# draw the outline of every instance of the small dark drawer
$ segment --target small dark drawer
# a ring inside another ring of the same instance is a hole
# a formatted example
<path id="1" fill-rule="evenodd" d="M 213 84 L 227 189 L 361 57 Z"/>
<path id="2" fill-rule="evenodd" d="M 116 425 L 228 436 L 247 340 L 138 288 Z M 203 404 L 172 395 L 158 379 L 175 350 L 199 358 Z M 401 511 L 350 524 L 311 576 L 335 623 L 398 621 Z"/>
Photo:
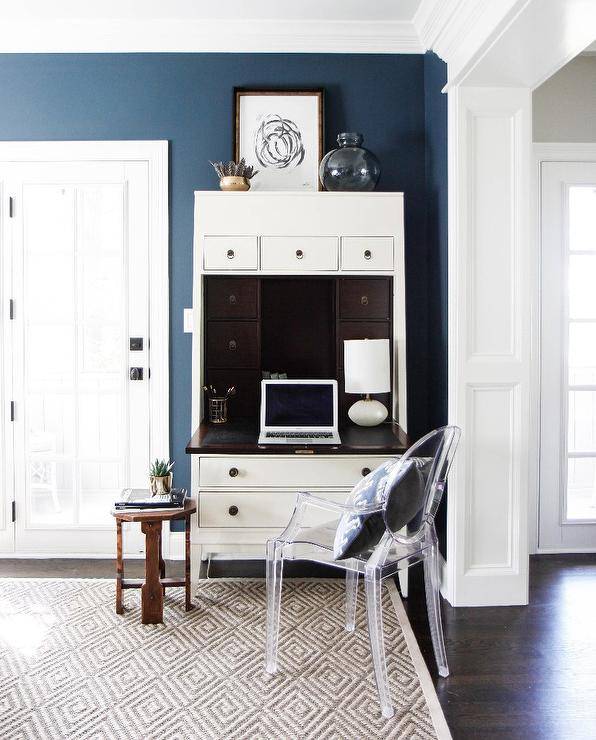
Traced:
<path id="1" fill-rule="evenodd" d="M 214 319 L 243 318 L 249 319 L 258 317 L 258 283 L 256 279 L 245 278 L 207 278 L 207 319 Z"/>
<path id="2" fill-rule="evenodd" d="M 211 367 L 230 368 L 234 367 L 259 368 L 258 327 L 257 322 L 222 321 L 218 322 L 210 321 L 208 325 L 207 334 L 207 365 Z"/>
<path id="3" fill-rule="evenodd" d="M 390 338 L 390 323 L 382 321 L 370 322 L 343 321 L 339 323 L 338 360 L 338 366 L 343 368 L 344 360 L 344 340 L 361 339 L 381 339 Z"/>
<path id="4" fill-rule="evenodd" d="M 389 319 L 391 314 L 391 296 L 390 292 L 391 278 L 367 279 L 340 279 L 340 299 L 339 303 L 340 319 Z"/>
<path id="5" fill-rule="evenodd" d="M 260 406 L 261 373 L 257 370 L 231 369 L 215 369 L 209 368 L 206 372 L 206 384 L 214 386 L 218 393 L 224 393 L 230 386 L 235 386 L 236 394 L 227 400 L 228 419 L 233 420 L 243 417 L 252 417 L 257 418 Z M 226 427 L 224 423 L 220 428 L 220 435 Z"/>

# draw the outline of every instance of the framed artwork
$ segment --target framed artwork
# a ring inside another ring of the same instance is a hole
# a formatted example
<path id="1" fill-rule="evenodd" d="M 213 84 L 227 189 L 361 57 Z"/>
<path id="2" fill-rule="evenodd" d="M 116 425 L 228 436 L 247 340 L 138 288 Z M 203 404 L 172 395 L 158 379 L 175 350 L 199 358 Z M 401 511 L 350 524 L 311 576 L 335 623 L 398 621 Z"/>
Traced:
<path id="1" fill-rule="evenodd" d="M 261 90 L 234 88 L 235 110 L 234 155 L 236 162 L 242 158 L 260 172 L 251 180 L 251 189 L 263 191 L 315 191 L 320 189 L 318 170 L 323 154 L 324 128 L 323 124 L 324 94 L 323 89 L 295 90 Z"/>

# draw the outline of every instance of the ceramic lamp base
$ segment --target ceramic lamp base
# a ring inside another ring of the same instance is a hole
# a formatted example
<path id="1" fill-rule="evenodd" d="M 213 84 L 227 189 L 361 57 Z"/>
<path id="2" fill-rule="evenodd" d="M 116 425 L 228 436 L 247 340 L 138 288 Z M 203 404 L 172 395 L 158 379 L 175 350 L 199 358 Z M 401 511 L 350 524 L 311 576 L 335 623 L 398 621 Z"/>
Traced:
<path id="1" fill-rule="evenodd" d="M 349 418 L 356 424 L 362 426 L 375 426 L 382 423 L 387 418 L 388 414 L 387 408 L 383 404 L 376 400 L 368 398 L 362 399 L 353 404 L 348 411 Z"/>

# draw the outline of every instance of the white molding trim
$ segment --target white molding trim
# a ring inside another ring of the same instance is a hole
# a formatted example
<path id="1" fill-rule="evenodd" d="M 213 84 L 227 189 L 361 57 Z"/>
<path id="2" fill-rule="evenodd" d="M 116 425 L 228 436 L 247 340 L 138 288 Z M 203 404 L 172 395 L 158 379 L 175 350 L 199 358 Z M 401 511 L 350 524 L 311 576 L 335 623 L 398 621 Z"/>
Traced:
<path id="1" fill-rule="evenodd" d="M 169 187 L 168 160 L 169 142 L 165 140 L 149 140 L 115 141 L 104 140 L 100 141 L 0 141 L 0 161 L 7 162 L 45 161 L 130 161 L 147 163 L 149 174 L 149 274 L 150 289 L 149 312 L 149 332 L 150 344 L 149 357 L 151 376 L 149 388 L 150 424 L 150 458 L 170 452 L 169 418 Z M 12 556 L 25 557 L 22 553 L 15 552 Z"/>
<path id="2" fill-rule="evenodd" d="M 527 504 L 529 477 L 528 459 L 530 374 L 532 369 L 530 268 L 532 248 L 529 244 L 529 137 L 531 122 L 531 97 L 528 89 L 502 88 L 471 88 L 459 86 L 449 91 L 449 120 L 451 133 L 449 151 L 449 421 L 463 428 L 462 440 L 450 476 L 447 534 L 448 548 L 444 589 L 453 606 L 526 604 L 528 599 Z"/>
<path id="3" fill-rule="evenodd" d="M 449 79 L 446 89 L 461 83 L 471 86 L 502 86 L 535 88 L 588 46 L 596 34 L 596 4 L 582 0 L 493 0 L 422 0 L 413 20 L 424 49 L 431 49 L 447 62 Z"/>
<path id="4" fill-rule="evenodd" d="M 544 548 L 540 549 L 537 549 L 536 553 L 532 554 L 543 555 L 549 555 L 572 554 L 587 554 L 596 553 L 596 548 L 569 548 L 553 549 Z"/>
<path id="5" fill-rule="evenodd" d="M 15 552 L 0 552 L 0 560 L 7 559 L 24 559 L 28 560 L 47 559 L 63 559 L 74 560 L 78 559 L 82 560 L 91 559 L 113 559 L 116 555 L 106 555 L 106 553 L 70 553 L 72 552 L 59 553 L 51 552 L 47 553 Z M 125 552 L 123 557 L 127 560 L 132 559 L 140 560 L 145 558 L 144 553 Z"/>
<path id="6" fill-rule="evenodd" d="M 432 50 L 448 63 L 450 82 L 468 64 L 473 66 L 476 52 L 487 45 L 490 39 L 501 32 L 504 18 L 525 4 L 526 0 L 464 0 L 423 0 L 413 18 L 413 22 L 421 42 L 425 50 Z"/>
<path id="7" fill-rule="evenodd" d="M 316 52 L 339 53 L 424 53 L 414 24 L 410 21 L 386 20 L 293 20 L 167 19 L 162 18 L 146 19 L 44 20 L 30 18 L 18 21 L 3 19 L 0 29 L 0 53 L 43 52 L 47 53 L 102 52 L 225 52 L 312 53 Z"/>
<path id="8" fill-rule="evenodd" d="M 531 412 L 533 416 L 533 426 L 535 438 L 530 444 L 531 457 L 530 464 L 533 468 L 532 483 L 529 493 L 529 554 L 544 554 L 596 552 L 596 547 L 592 550 L 567 548 L 561 549 L 539 548 L 540 477 L 540 453 L 541 449 L 540 426 L 542 391 L 540 373 L 541 341 L 541 317 L 540 313 L 542 260 L 541 229 L 541 165 L 545 162 L 596 162 L 596 143 L 534 142 L 533 147 L 532 186 L 532 204 L 534 249 L 538 257 L 536 272 L 534 323 L 536 327 L 533 349 L 535 357 L 534 367 L 535 375 L 532 384 Z"/>
<path id="9" fill-rule="evenodd" d="M 535 163 L 547 161 L 596 161 L 596 143 L 589 142 L 585 143 L 567 143 L 545 142 L 535 142 L 533 146 Z"/>

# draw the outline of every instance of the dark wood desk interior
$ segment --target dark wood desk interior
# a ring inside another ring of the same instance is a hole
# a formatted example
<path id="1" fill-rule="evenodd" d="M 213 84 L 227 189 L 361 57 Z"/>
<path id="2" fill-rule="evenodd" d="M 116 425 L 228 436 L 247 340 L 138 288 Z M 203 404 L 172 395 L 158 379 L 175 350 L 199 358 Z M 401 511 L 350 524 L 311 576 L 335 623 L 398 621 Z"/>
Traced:
<path id="1" fill-rule="evenodd" d="M 186 448 L 187 454 L 226 454 L 269 455 L 273 454 L 338 455 L 396 455 L 403 454 L 411 444 L 407 434 L 394 422 L 384 423 L 376 427 L 360 427 L 350 424 L 340 429 L 341 445 L 290 445 L 284 444 L 258 445 L 259 428 L 258 423 L 253 419 L 242 418 L 233 420 L 221 425 L 210 424 L 204 421 L 196 431 Z"/>

